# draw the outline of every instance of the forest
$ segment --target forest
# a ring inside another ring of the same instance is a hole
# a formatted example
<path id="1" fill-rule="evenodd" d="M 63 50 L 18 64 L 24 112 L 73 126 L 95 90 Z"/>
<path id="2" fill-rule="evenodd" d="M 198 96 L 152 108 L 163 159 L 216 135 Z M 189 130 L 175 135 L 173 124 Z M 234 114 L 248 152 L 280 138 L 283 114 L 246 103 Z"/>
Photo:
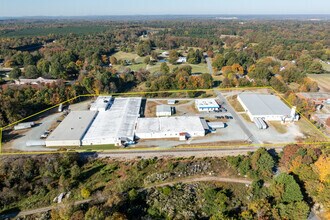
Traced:
<path id="1" fill-rule="evenodd" d="M 2 179 L 0 186 L 0 213 L 5 214 L 15 211 L 31 209 L 55 205 L 54 199 L 62 193 L 66 195 L 62 201 L 63 205 L 46 213 L 27 216 L 20 219 L 95 219 L 99 220 L 106 219 L 294 219 L 298 220 L 306 219 L 312 209 L 316 213 L 321 212 L 326 220 L 330 215 L 330 173 L 328 168 L 330 164 L 329 146 L 293 145 L 286 145 L 282 152 L 278 153 L 272 149 L 261 148 L 247 155 L 231 156 L 219 158 L 158 158 L 127 160 L 107 159 L 95 159 L 91 157 L 85 157 L 76 153 L 70 153 L 27 157 L 3 157 L 0 163 L 0 175 Z M 193 178 L 210 176 L 249 180 L 249 184 L 211 181 L 193 182 Z M 85 199 L 90 199 L 88 203 L 74 205 L 74 201 L 81 201 Z"/>
<path id="2" fill-rule="evenodd" d="M 288 97 L 294 92 L 313 92 L 318 91 L 317 83 L 308 78 L 307 74 L 329 73 L 321 66 L 321 61 L 328 61 L 330 57 L 329 22 L 295 21 L 228 21 L 205 19 L 207 20 L 163 20 L 119 21 L 98 20 L 92 21 L 66 20 L 0 21 L 0 62 L 3 68 L 10 68 L 8 76 L 0 73 L 0 96 L 2 103 L 0 110 L 0 127 L 8 124 L 33 113 L 77 95 L 135 91 L 156 91 L 178 89 L 205 89 L 217 87 L 271 86 Z M 61 81 L 55 85 L 14 85 L 13 81 L 26 78 L 33 79 L 37 78 L 56 79 Z M 211 75 L 209 71 L 196 73 L 192 71 L 194 65 L 206 64 L 206 58 L 211 59 L 212 66 Z M 150 71 L 163 59 L 159 56 L 164 50 L 169 52 L 168 62 L 162 63 L 157 71 Z M 142 59 L 116 58 L 118 52 L 135 55 Z M 187 63 L 179 66 L 175 61 L 184 54 L 187 58 Z"/>

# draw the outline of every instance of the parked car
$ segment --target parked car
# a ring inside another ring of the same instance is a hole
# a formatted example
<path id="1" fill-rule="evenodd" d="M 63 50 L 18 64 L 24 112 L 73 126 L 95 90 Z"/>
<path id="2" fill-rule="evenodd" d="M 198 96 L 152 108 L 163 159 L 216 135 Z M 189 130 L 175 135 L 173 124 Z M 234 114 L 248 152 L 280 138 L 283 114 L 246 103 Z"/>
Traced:
<path id="1" fill-rule="evenodd" d="M 44 133 L 40 136 L 40 139 L 44 139 L 48 137 L 48 134 Z"/>

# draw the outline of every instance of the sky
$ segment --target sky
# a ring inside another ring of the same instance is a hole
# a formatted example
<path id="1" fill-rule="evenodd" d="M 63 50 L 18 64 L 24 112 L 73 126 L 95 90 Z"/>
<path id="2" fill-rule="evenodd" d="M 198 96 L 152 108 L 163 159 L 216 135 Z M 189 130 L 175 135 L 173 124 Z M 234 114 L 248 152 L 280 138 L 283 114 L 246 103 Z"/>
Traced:
<path id="1" fill-rule="evenodd" d="M 177 15 L 184 14 L 274 14 L 330 14 L 330 0 L 0 0 L 0 17 L 35 16 L 75 16 L 98 15 L 156 15 L 173 14 Z"/>

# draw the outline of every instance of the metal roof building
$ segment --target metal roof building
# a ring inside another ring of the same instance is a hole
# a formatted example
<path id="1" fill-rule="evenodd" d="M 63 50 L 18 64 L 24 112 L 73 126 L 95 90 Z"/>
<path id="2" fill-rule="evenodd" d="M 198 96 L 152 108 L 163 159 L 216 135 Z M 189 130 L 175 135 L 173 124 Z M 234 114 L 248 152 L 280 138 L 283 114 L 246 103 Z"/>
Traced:
<path id="1" fill-rule="evenodd" d="M 205 130 L 202 123 L 200 118 L 197 116 L 182 116 L 178 117 L 170 117 L 148 118 L 138 118 L 137 122 L 136 131 L 135 133 L 138 138 L 143 139 L 171 138 L 179 138 L 180 134 L 184 133 L 188 137 L 194 137 L 205 136 Z"/>
<path id="2" fill-rule="evenodd" d="M 172 114 L 172 107 L 168 105 L 157 105 L 156 108 L 156 115 L 157 117 L 166 116 L 171 116 Z"/>
<path id="3" fill-rule="evenodd" d="M 295 112 L 291 110 L 288 106 L 281 101 L 280 98 L 274 95 L 267 94 L 247 93 L 240 93 L 237 98 L 240 103 L 252 121 L 254 121 L 254 118 L 261 118 L 267 121 L 283 121 L 289 118 L 295 118 Z"/>
<path id="4" fill-rule="evenodd" d="M 111 96 L 98 96 L 98 98 L 93 102 L 91 104 L 90 110 L 93 111 L 106 111 L 108 108 L 110 104 L 111 106 L 112 98 Z"/>
<path id="5" fill-rule="evenodd" d="M 195 106 L 198 110 L 199 111 L 210 111 L 219 110 L 220 106 L 219 105 L 215 100 L 216 99 L 196 99 L 195 102 Z"/>
<path id="6" fill-rule="evenodd" d="M 116 144 L 120 144 L 121 140 L 134 141 L 134 130 L 137 119 L 140 115 L 140 111 L 142 98 L 115 98 L 112 104 L 108 110 L 104 111 L 100 111 L 84 137 L 82 141 L 82 145 L 93 145 Z"/>
<path id="7" fill-rule="evenodd" d="M 86 132 L 96 116 L 98 112 L 92 111 L 71 111 L 59 125 L 48 137 L 45 142 L 46 146 L 59 146 L 57 147 L 66 146 L 81 146 L 81 141 Z"/>

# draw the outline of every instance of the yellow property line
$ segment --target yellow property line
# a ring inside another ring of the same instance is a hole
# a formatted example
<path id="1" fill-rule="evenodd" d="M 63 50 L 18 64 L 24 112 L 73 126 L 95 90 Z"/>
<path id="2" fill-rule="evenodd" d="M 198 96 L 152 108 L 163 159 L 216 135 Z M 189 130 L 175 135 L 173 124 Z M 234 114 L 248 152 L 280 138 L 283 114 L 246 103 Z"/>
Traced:
<path id="1" fill-rule="evenodd" d="M 302 118 L 306 120 L 312 127 L 316 129 L 317 132 L 321 134 L 321 136 L 323 136 L 326 140 L 330 140 L 330 138 L 328 137 L 319 129 L 308 119 L 303 115 L 299 109 L 296 109 L 296 112 L 298 112 Z M 290 102 L 289 102 L 279 93 L 273 88 L 272 88 L 275 93 L 283 100 L 285 100 L 283 101 L 292 108 L 293 107 Z"/>
<path id="2" fill-rule="evenodd" d="M 12 126 L 16 124 L 31 118 L 68 102 L 75 100 L 81 97 L 92 97 L 102 95 L 110 95 L 114 96 L 127 95 L 155 94 L 164 93 L 178 93 L 212 91 L 216 90 L 218 91 L 241 90 L 248 90 L 265 89 L 269 89 L 273 91 L 283 100 L 291 107 L 293 106 L 277 92 L 273 87 L 269 86 L 265 86 L 261 87 L 238 87 L 220 88 L 206 89 L 184 90 L 174 90 L 160 91 L 146 92 L 148 91 L 140 92 L 113 93 L 103 94 L 87 94 L 79 95 L 75 97 L 48 108 L 5 126 L 5 127 L 0 128 L 0 154 L 5 155 L 10 155 L 35 154 L 50 154 L 68 152 L 89 152 L 86 150 L 79 150 L 79 149 L 72 151 L 56 151 L 26 152 L 6 153 L 2 153 L 2 134 L 3 130 Z M 263 144 L 239 144 L 239 146 L 262 147 L 281 146 L 291 144 L 297 144 L 306 145 L 311 144 L 315 145 L 324 144 L 330 144 L 330 142 L 315 142 L 311 143 L 305 142 L 291 142 L 289 143 Z M 131 148 L 127 149 L 110 150 L 93 150 L 90 152 L 103 152 L 128 151 L 136 151 L 140 150 L 144 151 L 161 150 L 166 150 L 165 148 L 143 148 L 135 149 Z M 193 145 L 189 146 L 180 146 L 175 148 L 215 148 L 236 147 L 234 146 L 227 145 L 221 146 L 204 146 Z M 314 128 L 324 137 L 328 140 L 330 139 L 321 131 L 309 120 L 298 110 L 296 111 Z"/>

